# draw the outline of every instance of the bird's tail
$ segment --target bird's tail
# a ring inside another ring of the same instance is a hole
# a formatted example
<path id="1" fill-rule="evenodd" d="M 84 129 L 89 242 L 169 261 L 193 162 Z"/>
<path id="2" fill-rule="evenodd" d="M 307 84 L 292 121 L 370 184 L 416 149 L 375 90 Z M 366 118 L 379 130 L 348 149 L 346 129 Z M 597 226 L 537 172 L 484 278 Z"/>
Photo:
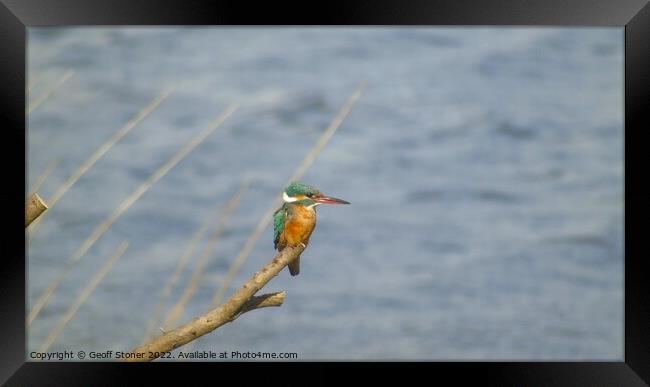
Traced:
<path id="1" fill-rule="evenodd" d="M 300 256 L 298 256 L 298 257 L 288 264 L 288 266 L 291 276 L 295 276 L 299 274 L 300 270 Z"/>

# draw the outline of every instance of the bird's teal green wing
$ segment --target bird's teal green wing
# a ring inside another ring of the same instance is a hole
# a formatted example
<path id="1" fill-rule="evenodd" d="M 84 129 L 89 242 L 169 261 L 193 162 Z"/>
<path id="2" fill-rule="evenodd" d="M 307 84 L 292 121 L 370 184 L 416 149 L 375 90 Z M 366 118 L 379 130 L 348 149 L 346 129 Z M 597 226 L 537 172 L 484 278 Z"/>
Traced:
<path id="1" fill-rule="evenodd" d="M 287 209 L 285 203 L 282 207 L 275 212 L 273 217 L 274 225 L 274 246 L 277 250 L 277 248 L 281 233 L 283 232 L 286 220 L 287 214 Z"/>

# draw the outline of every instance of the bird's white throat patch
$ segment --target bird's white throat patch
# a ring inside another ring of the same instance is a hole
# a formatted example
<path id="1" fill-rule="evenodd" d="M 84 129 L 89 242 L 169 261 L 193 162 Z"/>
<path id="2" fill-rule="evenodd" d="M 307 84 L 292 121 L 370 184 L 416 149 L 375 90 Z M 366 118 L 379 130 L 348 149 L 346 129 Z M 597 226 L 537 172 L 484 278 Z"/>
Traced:
<path id="1" fill-rule="evenodd" d="M 298 199 L 294 197 L 289 197 L 286 192 L 283 192 L 283 198 L 284 202 L 289 203 L 297 201 Z"/>

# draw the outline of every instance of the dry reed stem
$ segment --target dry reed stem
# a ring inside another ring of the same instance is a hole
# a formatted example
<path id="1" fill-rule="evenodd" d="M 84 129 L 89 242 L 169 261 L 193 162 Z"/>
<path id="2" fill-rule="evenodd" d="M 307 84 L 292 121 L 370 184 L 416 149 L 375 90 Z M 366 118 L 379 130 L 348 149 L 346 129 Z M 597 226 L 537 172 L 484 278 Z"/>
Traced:
<path id="1" fill-rule="evenodd" d="M 211 307 L 217 306 L 221 301 L 232 281 L 256 245 L 258 240 L 271 222 L 274 212 L 281 204 L 281 198 L 277 198 L 262 217 L 259 221 L 249 238 L 245 243 L 240 252 L 233 262 L 224 280 L 215 294 L 212 300 Z M 338 129 L 366 88 L 367 82 L 363 81 L 345 103 L 328 127 L 323 133 L 314 146 L 305 157 L 300 165 L 285 185 L 293 181 L 298 180 L 302 177 L 313 163 L 318 155 L 324 148 Z"/>
<path id="2" fill-rule="evenodd" d="M 40 347 L 38 351 L 41 352 L 46 352 L 59 336 L 71 320 L 72 320 L 79 309 L 92 293 L 94 290 L 112 268 L 117 261 L 125 252 L 129 245 L 129 242 L 123 242 L 118 248 L 114 255 L 107 260 L 97 273 L 93 277 L 79 295 L 75 301 L 61 318 Z"/>
<path id="3" fill-rule="evenodd" d="M 27 87 L 27 91 L 29 94 L 33 88 L 34 87 L 40 82 L 40 78 L 36 78 L 34 79 L 29 81 Z"/>
<path id="4" fill-rule="evenodd" d="M 164 288 L 161 298 L 155 310 L 154 315 L 150 322 L 146 337 L 147 340 L 151 338 L 156 325 L 159 321 L 162 309 L 184 269 L 192 256 L 196 246 L 203 236 L 212 225 L 214 220 L 219 219 L 219 226 L 209 242 L 207 247 L 192 276 L 190 283 L 184 292 L 183 295 L 173 308 L 171 313 L 166 317 L 164 326 L 172 326 L 175 322 L 177 317 L 181 315 L 184 308 L 185 304 L 194 293 L 197 287 L 198 283 L 202 278 L 202 273 L 209 257 L 216 246 L 218 240 L 224 231 L 234 211 L 240 202 L 241 198 L 250 187 L 251 181 L 246 179 L 240 186 L 239 190 L 232 196 L 224 208 L 219 207 L 220 218 L 216 214 L 208 219 L 194 235 L 186 251 L 179 261 L 176 269 Z"/>
<path id="5" fill-rule="evenodd" d="M 71 258 L 72 263 L 80 260 L 85 254 L 125 211 L 127 210 L 145 193 L 157 182 L 182 160 L 186 157 L 224 122 L 237 108 L 233 105 L 228 108 L 210 127 L 193 139 L 157 170 L 116 208 L 103 223 L 98 226 Z"/>
<path id="6" fill-rule="evenodd" d="M 191 321 L 173 330 L 167 332 L 148 343 L 136 348 L 130 352 L 134 355 L 124 361 L 150 361 L 154 359 L 148 356 L 152 352 L 156 358 L 165 352 L 173 350 L 198 338 L 237 318 L 245 305 L 251 298 L 304 250 L 302 245 L 294 247 L 287 247 L 256 273 L 222 305 Z"/>
<path id="7" fill-rule="evenodd" d="M 28 321 L 28 327 L 34 320 L 63 279 L 68 274 L 70 268 L 75 265 L 124 212 L 130 208 L 141 196 L 157 182 L 176 165 L 189 154 L 222 124 L 237 109 L 237 105 L 230 105 L 222 115 L 218 118 L 204 131 L 194 138 L 174 155 L 156 171 L 129 196 L 100 224 L 71 257 L 64 272 L 55 282 L 42 293 L 31 312 Z"/>
<path id="8" fill-rule="evenodd" d="M 167 282 L 164 288 L 159 301 L 155 308 L 153 316 L 150 320 L 145 336 L 145 342 L 151 339 L 156 325 L 160 319 L 164 305 L 171 294 L 180 277 L 193 255 L 197 245 L 203 238 L 207 231 L 218 218 L 218 213 L 212 213 L 215 211 L 210 211 L 211 214 L 201 227 L 196 231 L 178 262 L 174 272 Z M 218 211 L 221 211 L 221 204 L 218 208 Z"/>
<path id="9" fill-rule="evenodd" d="M 74 75 L 74 70 L 68 70 L 64 75 L 53 87 L 48 90 L 44 92 L 31 104 L 26 109 L 26 114 L 31 114 L 35 109 L 39 107 L 57 91 L 68 79 Z"/>
<path id="10" fill-rule="evenodd" d="M 118 142 L 122 139 L 145 118 L 153 112 L 172 92 L 174 88 L 169 88 L 158 95 L 142 110 L 132 118 L 112 136 L 98 148 L 93 153 L 88 159 L 84 161 L 72 175 L 62 184 L 57 189 L 48 202 L 51 207 L 57 203 L 78 180 L 103 156 Z M 30 228 L 30 235 L 33 235 L 38 225 L 43 219 L 42 217 L 38 222 L 33 224 Z"/>
<path id="11" fill-rule="evenodd" d="M 56 168 L 60 162 L 60 160 L 55 160 L 50 162 L 46 168 L 37 178 L 33 186 L 30 190 L 32 192 L 39 192 L 47 178 L 51 175 Z"/>
<path id="12" fill-rule="evenodd" d="M 31 309 L 27 319 L 27 326 L 30 327 L 34 320 L 40 312 L 47 302 L 53 293 L 64 280 L 69 273 L 73 267 L 72 265 L 67 265 L 62 273 L 58 275 L 44 291 L 34 304 Z"/>
<path id="13" fill-rule="evenodd" d="M 44 201 L 40 197 L 37 193 L 33 193 L 28 199 L 26 203 L 25 228 L 27 227 L 45 211 L 49 208 Z"/>

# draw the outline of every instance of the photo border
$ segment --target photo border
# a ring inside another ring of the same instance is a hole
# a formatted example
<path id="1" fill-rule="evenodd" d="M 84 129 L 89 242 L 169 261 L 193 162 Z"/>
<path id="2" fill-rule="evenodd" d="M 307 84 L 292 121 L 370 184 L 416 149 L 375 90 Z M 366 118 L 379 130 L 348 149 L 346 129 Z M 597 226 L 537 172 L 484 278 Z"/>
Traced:
<path id="1" fill-rule="evenodd" d="M 24 206 L 27 168 L 21 171 L 19 166 L 26 164 L 27 132 L 25 115 L 26 55 L 27 28 L 45 26 L 176 25 L 373 25 L 554 26 L 625 26 L 625 147 L 624 151 L 625 233 L 625 281 L 624 362 L 431 362 L 399 363 L 377 362 L 335 363 L 344 368 L 363 367 L 383 370 L 422 371 L 438 380 L 476 381 L 482 384 L 513 385 L 622 386 L 645 385 L 650 382 L 650 284 L 646 262 L 649 255 L 644 245 L 650 209 L 650 192 L 643 184 L 648 176 L 644 162 L 649 162 L 647 109 L 650 103 L 650 6 L 647 0 L 586 0 L 430 1 L 422 0 L 382 1 L 340 0 L 317 3 L 303 2 L 266 2 L 253 5 L 243 1 L 63 0 L 0 0 L 0 113 L 4 129 L 4 149 L 0 156 L 6 179 L 0 191 L 4 207 L 5 230 L 2 245 L 4 254 L 0 280 L 0 382 L 9 385 L 85 385 L 103 383 L 133 383 L 136 372 L 146 371 L 157 377 L 179 374 L 192 376 L 199 371 L 218 372 L 220 382 L 226 368 L 247 379 L 255 375 L 246 371 L 252 366 L 261 368 L 258 378 L 277 373 L 286 381 L 292 367 L 298 366 L 321 381 L 338 378 L 328 370 L 333 363 L 288 362 L 202 363 L 159 362 L 146 367 L 109 362 L 26 362 L 26 247 L 24 230 L 18 227 L 24 220 Z"/>

